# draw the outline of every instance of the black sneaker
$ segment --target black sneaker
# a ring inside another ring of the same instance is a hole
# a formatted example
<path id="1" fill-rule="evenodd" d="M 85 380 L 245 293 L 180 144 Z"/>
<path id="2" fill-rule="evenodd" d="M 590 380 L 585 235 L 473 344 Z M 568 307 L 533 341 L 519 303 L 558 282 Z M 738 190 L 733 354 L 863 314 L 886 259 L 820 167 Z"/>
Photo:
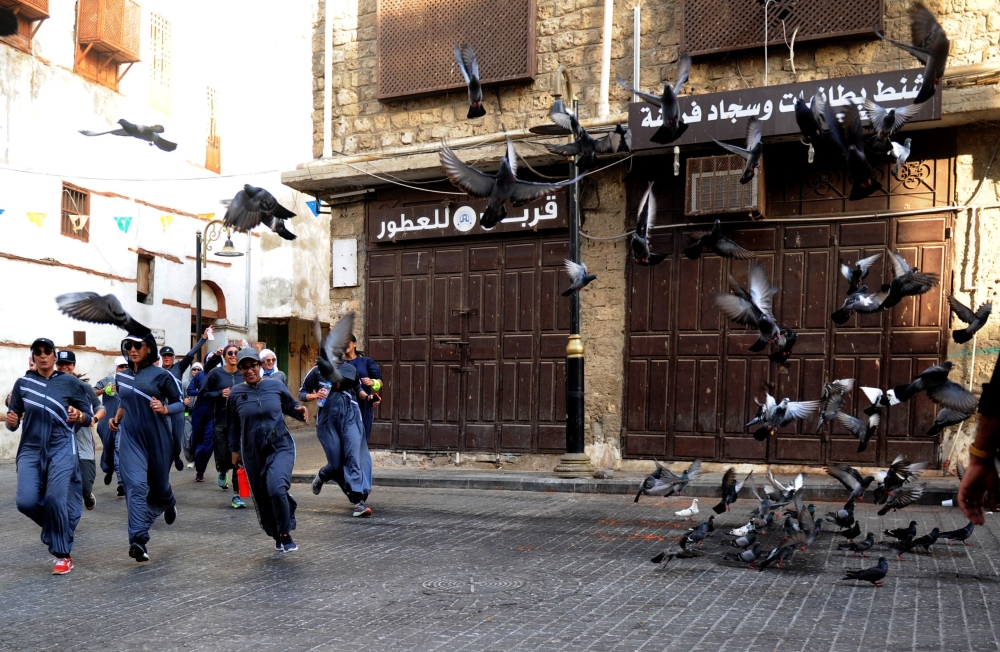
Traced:
<path id="1" fill-rule="evenodd" d="M 364 501 L 360 501 L 355 505 L 352 516 L 357 517 L 369 517 L 373 514 L 371 508 L 366 505 Z"/>
<path id="2" fill-rule="evenodd" d="M 87 510 L 93 510 L 96 505 L 96 498 L 93 493 L 88 494 L 90 495 L 84 496 L 83 501 L 85 506 Z"/>
<path id="3" fill-rule="evenodd" d="M 319 495 L 321 492 L 324 483 L 318 474 L 313 480 L 312 483 L 312 491 L 314 495 Z"/>
<path id="4" fill-rule="evenodd" d="M 113 470 L 105 473 L 104 479 L 104 483 L 107 487 L 111 482 L 114 475 L 114 471 Z"/>
<path id="5" fill-rule="evenodd" d="M 282 551 L 286 553 L 292 552 L 297 550 L 299 548 L 297 546 L 288 534 L 283 534 L 280 538 L 280 546 Z"/>
<path id="6" fill-rule="evenodd" d="M 164 520 L 167 525 L 171 525 L 175 522 L 177 515 L 177 509 L 175 505 L 168 508 L 164 511 Z"/>
<path id="7" fill-rule="evenodd" d="M 275 550 L 278 552 L 283 552 L 283 548 L 280 539 L 276 539 L 275 542 Z"/>
<path id="8" fill-rule="evenodd" d="M 180 457 L 176 457 L 174 461 L 174 466 L 177 471 L 181 471 L 184 469 L 184 465 Z"/>
<path id="9" fill-rule="evenodd" d="M 122 484 L 118 484 L 117 489 L 117 497 L 123 497 L 125 496 L 125 492 L 124 488 Z"/>
<path id="10" fill-rule="evenodd" d="M 139 562 L 144 562 L 149 561 L 149 556 L 144 544 L 132 543 L 129 550 L 129 556 Z"/>

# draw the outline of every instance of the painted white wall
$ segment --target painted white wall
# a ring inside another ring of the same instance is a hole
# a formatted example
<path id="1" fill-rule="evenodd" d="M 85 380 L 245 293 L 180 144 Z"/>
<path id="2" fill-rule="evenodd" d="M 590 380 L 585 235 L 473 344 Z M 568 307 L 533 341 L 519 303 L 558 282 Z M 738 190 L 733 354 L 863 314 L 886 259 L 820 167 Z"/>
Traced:
<path id="1" fill-rule="evenodd" d="M 166 342 L 181 352 L 189 345 L 190 310 L 163 304 L 163 299 L 189 305 L 195 285 L 195 231 L 204 229 L 205 221 L 177 213 L 224 215 L 221 199 L 231 198 L 245 183 L 266 187 L 299 215 L 288 225 L 301 239 L 288 244 L 262 227 L 260 237 L 233 234 L 235 248 L 244 252 L 251 241 L 249 303 L 247 307 L 247 258 L 212 259 L 229 263 L 228 267 L 209 264 L 202 276 L 224 289 L 229 327 L 217 330 L 217 342 L 228 336 L 254 339 L 257 316 L 293 317 L 292 289 L 318 274 L 312 267 L 330 263 L 328 218 L 315 218 L 304 202 L 311 199 L 281 185 L 279 172 L 310 156 L 312 133 L 311 38 L 316 9 L 312 1 L 276 5 L 259 0 L 145 0 L 142 4 L 141 62 L 134 65 L 115 92 L 74 74 L 76 0 L 50 0 L 50 18 L 39 27 L 31 56 L 0 43 L 0 231 L 0 252 L 36 261 L 46 258 L 87 270 L 135 279 L 138 248 L 177 257 L 180 263 L 156 257 L 152 305 L 137 304 L 134 282 L 114 280 L 79 270 L 0 257 L 0 274 L 5 287 L 0 304 L 0 398 L 27 367 L 27 346 L 36 336 L 50 337 L 59 346 L 73 344 L 72 331 L 86 330 L 89 351 L 77 351 L 78 369 L 96 380 L 109 372 L 123 332 L 113 327 L 75 322 L 57 312 L 54 299 L 59 293 L 82 290 L 116 294 L 129 312 L 146 325 L 166 331 Z M 150 14 L 153 10 L 170 20 L 173 32 L 173 103 L 168 114 L 151 107 L 148 80 Z M 62 182 L 122 197 L 91 195 L 90 241 L 86 243 L 60 235 Z M 180 145 L 170 154 L 128 137 L 85 138 L 77 131 L 111 129 L 120 117 L 142 124 L 164 124 L 164 137 Z M 207 86 L 219 90 L 222 175 L 204 169 L 208 117 Z M 330 291 L 328 284 L 305 292 L 305 306 L 327 319 Z M 19 435 L 0 427 L 0 457 L 12 457 Z M 293 263 L 297 252 L 311 254 L 310 269 L 300 274 Z M 114 216 L 133 217 L 127 233 L 120 231 Z M 29 221 L 27 212 L 48 214 L 40 227 Z M 275 286 L 290 290 L 282 295 L 264 290 Z M 167 227 L 160 220 L 165 214 L 173 218 Z M 133 199 L 173 209 L 152 208 Z"/>

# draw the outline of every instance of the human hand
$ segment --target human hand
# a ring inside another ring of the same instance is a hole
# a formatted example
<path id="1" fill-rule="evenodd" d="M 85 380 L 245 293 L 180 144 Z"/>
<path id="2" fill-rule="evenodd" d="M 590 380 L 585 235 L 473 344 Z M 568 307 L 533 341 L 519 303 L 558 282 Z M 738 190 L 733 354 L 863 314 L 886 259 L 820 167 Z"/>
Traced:
<path id="1" fill-rule="evenodd" d="M 320 388 L 316 393 L 316 397 L 319 399 L 323 399 L 327 398 L 329 394 L 329 390 L 328 389 L 324 387 L 325 388 Z"/>
<path id="2" fill-rule="evenodd" d="M 19 415 L 12 411 L 8 411 L 6 414 L 6 423 L 9 429 L 13 430 L 17 428 L 19 423 L 20 419 Z"/>
<path id="3" fill-rule="evenodd" d="M 985 510 L 993 508 L 996 503 L 1000 486 L 996 464 L 993 459 L 986 459 L 970 456 L 970 461 L 958 492 L 958 505 L 967 518 L 975 525 L 982 526 L 985 522 Z"/>
<path id="4" fill-rule="evenodd" d="M 225 388 L 222 392 L 222 397 L 224 398 L 228 398 L 229 394 L 230 394 L 231 388 Z"/>
<path id="5" fill-rule="evenodd" d="M 362 377 L 364 378 L 361 378 L 361 382 L 366 386 L 371 386 L 375 383 L 374 382 L 371 378 L 366 377 Z"/>
<path id="6" fill-rule="evenodd" d="M 81 418 L 81 412 L 74 407 L 70 406 L 67 411 L 67 423 L 76 423 L 80 422 Z"/>
<path id="7" fill-rule="evenodd" d="M 233 452 L 231 453 L 232 465 L 235 467 L 240 464 L 241 460 L 241 456 L 239 452 Z"/>
<path id="8" fill-rule="evenodd" d="M 168 408 L 158 399 L 154 398 L 149 404 L 152 410 L 158 414 L 165 415 L 168 413 Z"/>
<path id="9" fill-rule="evenodd" d="M 294 409 L 302 416 L 305 423 L 308 423 L 308 409 L 304 406 L 300 406 Z"/>
<path id="10" fill-rule="evenodd" d="M 186 406 L 190 405 L 191 399 L 190 397 L 185 397 L 184 400 L 184 405 Z"/>
<path id="11" fill-rule="evenodd" d="M 118 418 L 114 417 L 109 420 L 109 427 L 111 431 L 117 433 L 119 429 L 119 423 Z"/>

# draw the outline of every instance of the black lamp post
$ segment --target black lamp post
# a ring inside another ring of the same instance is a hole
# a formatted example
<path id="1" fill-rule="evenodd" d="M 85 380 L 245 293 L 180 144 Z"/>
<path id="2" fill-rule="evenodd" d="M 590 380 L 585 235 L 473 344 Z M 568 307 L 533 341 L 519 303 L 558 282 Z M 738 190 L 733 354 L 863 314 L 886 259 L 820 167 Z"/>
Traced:
<path id="1" fill-rule="evenodd" d="M 196 334 L 200 337 L 203 331 L 202 324 L 202 266 L 207 267 L 207 254 L 212 248 L 211 243 L 221 239 L 223 231 L 223 220 L 212 220 L 206 224 L 204 239 L 201 231 L 196 231 Z M 229 229 L 226 229 L 226 239 L 222 250 L 213 254 L 220 257 L 237 257 L 245 255 L 234 248 Z"/>

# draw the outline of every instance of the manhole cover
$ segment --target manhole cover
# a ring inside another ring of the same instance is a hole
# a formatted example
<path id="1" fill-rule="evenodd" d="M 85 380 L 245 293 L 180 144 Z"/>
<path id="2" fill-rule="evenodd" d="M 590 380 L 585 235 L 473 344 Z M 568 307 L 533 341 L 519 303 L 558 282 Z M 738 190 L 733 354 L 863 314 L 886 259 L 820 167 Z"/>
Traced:
<path id="1" fill-rule="evenodd" d="M 525 580 L 486 575 L 454 575 L 444 577 L 424 580 L 420 585 L 426 590 L 440 593 L 459 594 L 487 594 L 518 590 L 525 586 Z"/>

